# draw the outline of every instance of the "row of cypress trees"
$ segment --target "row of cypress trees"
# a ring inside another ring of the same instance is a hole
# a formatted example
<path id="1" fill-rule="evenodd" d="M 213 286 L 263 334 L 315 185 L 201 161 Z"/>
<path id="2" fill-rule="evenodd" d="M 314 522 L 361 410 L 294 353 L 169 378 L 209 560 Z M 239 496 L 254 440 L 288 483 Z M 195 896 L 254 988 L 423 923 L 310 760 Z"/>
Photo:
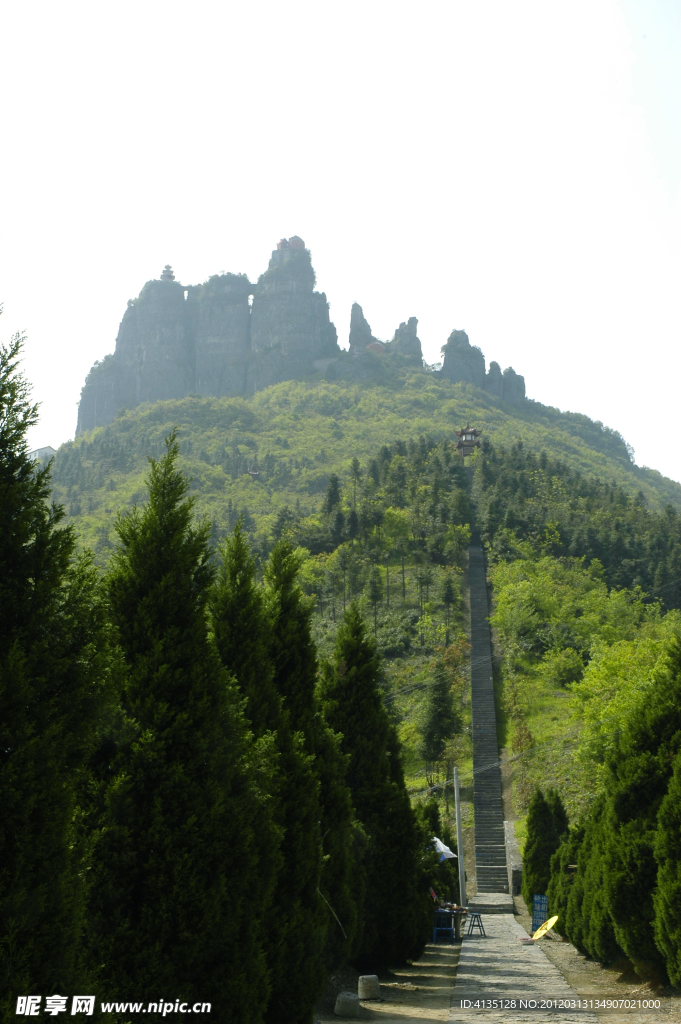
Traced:
<path id="1" fill-rule="evenodd" d="M 605 787 L 584 821 L 572 828 L 551 860 L 551 879 L 548 890 L 550 912 L 559 914 L 558 928 L 578 949 L 603 962 L 614 961 L 625 954 L 642 977 L 669 981 L 681 987 L 681 639 L 674 637 L 652 676 L 642 703 L 633 707 L 606 762 Z"/>
<path id="2" fill-rule="evenodd" d="M 569 830 L 569 819 L 560 795 L 555 789 L 549 788 L 545 794 L 537 787 L 529 804 L 527 820 L 527 833 L 523 857 L 522 894 L 528 910 L 532 911 L 533 897 L 537 894 L 546 895 L 551 877 L 551 859 Z"/>
<path id="3" fill-rule="evenodd" d="M 428 822 L 412 813 L 402 774 L 397 737 L 381 702 L 377 653 L 356 605 L 350 607 L 338 632 L 334 656 L 319 669 L 310 631 L 311 609 L 297 582 L 298 560 L 288 544 L 277 543 L 259 583 L 244 532 L 237 525 L 217 568 L 210 552 L 208 524 L 197 524 L 174 433 L 161 460 L 151 462 L 148 503 L 117 519 L 119 545 L 105 574 L 98 573 L 88 555 L 76 556 L 74 531 L 62 524 L 63 510 L 49 503 L 49 471 L 29 462 L 24 436 L 37 415 L 17 366 L 20 344 L 16 339 L 0 353 L 0 798 L 0 965 L 2 1018 L 14 1016 L 18 994 L 94 992 L 110 1000 L 211 1002 L 213 1016 L 223 1022 L 309 1022 L 328 967 L 347 959 L 367 968 L 418 956 L 428 935 L 430 916 L 423 871 Z"/>

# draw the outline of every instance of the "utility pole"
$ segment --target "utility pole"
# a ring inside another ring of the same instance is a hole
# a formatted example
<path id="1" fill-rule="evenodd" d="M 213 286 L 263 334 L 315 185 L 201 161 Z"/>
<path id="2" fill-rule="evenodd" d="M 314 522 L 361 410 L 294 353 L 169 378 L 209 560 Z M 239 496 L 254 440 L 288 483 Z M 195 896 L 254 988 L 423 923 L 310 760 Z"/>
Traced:
<path id="1" fill-rule="evenodd" d="M 463 907 L 467 906 L 467 902 L 464 858 L 461 813 L 459 787 L 458 768 L 454 766 L 455 807 L 456 813 L 457 846 L 460 896 L 460 902 Z"/>

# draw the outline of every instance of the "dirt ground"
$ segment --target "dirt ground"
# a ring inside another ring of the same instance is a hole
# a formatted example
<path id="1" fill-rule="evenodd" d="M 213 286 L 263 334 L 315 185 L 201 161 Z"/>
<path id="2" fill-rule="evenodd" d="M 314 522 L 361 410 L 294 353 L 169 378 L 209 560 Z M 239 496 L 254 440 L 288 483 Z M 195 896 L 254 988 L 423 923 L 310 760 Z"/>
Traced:
<path id="1" fill-rule="evenodd" d="M 375 1021 L 379 1024 L 395 1021 L 405 1024 L 425 1024 L 447 1021 L 449 1014 L 451 996 L 459 954 L 460 944 L 452 945 L 428 945 L 419 962 L 379 975 L 382 1000 L 362 1002 L 362 1019 Z M 346 1019 L 334 1015 L 335 994 L 327 988 L 327 993 L 322 1006 L 315 1014 L 315 1020 L 323 1024 L 335 1024 Z M 344 989 L 357 993 L 357 974 L 350 978 L 351 971 L 346 975 L 337 974 L 332 980 L 332 987 L 336 992 Z M 333 1003 L 330 997 L 333 993 Z"/>
<path id="2" fill-rule="evenodd" d="M 608 968 L 579 953 L 570 943 L 553 933 L 542 941 L 542 950 L 580 996 L 619 999 L 646 999 L 663 997 L 666 1011 L 661 1015 L 645 1013 L 639 1019 L 650 1024 L 659 1019 L 670 1024 L 681 1024 L 681 997 L 677 991 L 671 988 L 662 989 L 639 979 L 628 960 Z M 521 897 L 515 896 L 514 901 L 516 918 L 529 933 L 531 929 L 531 918 Z M 617 1024 L 625 1020 L 631 1022 L 635 1019 L 631 1014 L 623 1015 L 608 1013 L 600 1016 L 610 1024 Z"/>
<path id="3" fill-rule="evenodd" d="M 380 1023 L 393 1021 L 402 1024 L 427 1024 L 447 1021 L 456 975 L 460 945 L 428 945 L 420 960 L 409 966 L 379 975 L 382 997 L 380 1001 L 365 1001 L 361 1003 L 361 1019 Z M 569 943 L 557 937 L 542 939 L 542 950 L 580 996 L 595 998 L 641 999 L 663 996 L 665 1010 L 660 1013 L 594 1013 L 606 1024 L 681 1024 L 681 997 L 674 989 L 659 990 L 640 980 L 626 964 L 608 968 L 584 957 Z M 357 993 L 357 972 L 348 969 L 336 974 L 330 981 L 324 1000 L 315 1013 L 315 1021 L 321 1024 L 338 1024 L 351 1019 L 335 1016 L 333 1012 L 336 994 L 343 989 Z M 528 931 L 531 921 L 522 899 L 515 897 L 516 918 Z"/>

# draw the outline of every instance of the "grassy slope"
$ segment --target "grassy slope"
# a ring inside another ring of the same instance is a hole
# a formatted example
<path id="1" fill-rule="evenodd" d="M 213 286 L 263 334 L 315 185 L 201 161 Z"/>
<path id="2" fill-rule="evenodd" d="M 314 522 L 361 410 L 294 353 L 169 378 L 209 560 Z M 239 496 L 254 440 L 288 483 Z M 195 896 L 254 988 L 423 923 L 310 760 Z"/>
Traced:
<path id="1" fill-rule="evenodd" d="M 397 387 L 346 383 L 285 382 L 247 399 L 189 398 L 143 406 L 122 414 L 110 425 L 65 445 L 58 452 L 54 465 L 55 498 L 63 501 L 84 542 L 106 559 L 112 537 L 114 512 L 143 499 L 148 456 L 161 454 L 163 438 L 173 426 L 179 427 L 184 468 L 192 478 L 199 511 L 213 519 L 220 534 L 228 529 L 235 509 L 247 508 L 255 520 L 256 533 L 268 534 L 277 508 L 298 503 L 307 514 L 317 511 L 331 471 L 346 477 L 353 455 L 364 464 L 387 442 L 429 434 L 435 438 L 453 437 L 453 431 L 470 420 L 501 446 L 521 440 L 527 447 L 552 453 L 586 474 L 616 481 L 630 491 L 641 489 L 652 507 L 659 508 L 669 501 L 681 509 L 681 486 L 652 470 L 636 467 L 629 461 L 624 443 L 619 436 L 579 414 L 566 414 L 530 401 L 521 409 L 504 406 L 481 390 L 416 371 L 403 376 Z M 260 476 L 254 479 L 245 470 L 259 468 Z"/>

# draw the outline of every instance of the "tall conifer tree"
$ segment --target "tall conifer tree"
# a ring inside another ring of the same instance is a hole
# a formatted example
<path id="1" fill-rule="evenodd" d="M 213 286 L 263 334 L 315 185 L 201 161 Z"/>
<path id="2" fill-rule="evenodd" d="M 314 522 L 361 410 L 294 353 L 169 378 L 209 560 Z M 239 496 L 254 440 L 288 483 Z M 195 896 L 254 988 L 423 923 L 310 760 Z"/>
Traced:
<path id="1" fill-rule="evenodd" d="M 460 725 L 459 718 L 454 707 L 451 678 L 446 665 L 439 659 L 433 671 L 433 678 L 429 686 L 426 697 L 421 732 L 422 736 L 420 752 L 430 766 L 442 758 L 446 742 L 458 729 Z"/>
<path id="2" fill-rule="evenodd" d="M 242 713 L 241 698 L 207 636 L 206 605 L 214 575 L 208 543 L 209 525 L 193 525 L 193 502 L 187 498 L 188 483 L 177 467 L 178 443 L 172 434 L 164 458 L 151 462 L 148 504 L 117 520 L 121 545 L 113 558 L 108 583 L 110 606 L 125 665 L 125 682 L 121 698 L 125 720 L 120 729 L 103 800 L 91 910 L 92 955 L 101 968 L 100 984 L 112 993 L 134 993 L 139 1000 L 209 1001 L 225 1022 L 259 1022 L 267 986 L 260 916 L 267 911 L 275 876 L 277 839 L 266 796 L 259 784 L 265 750 L 254 747 Z"/>
<path id="3" fill-rule="evenodd" d="M 280 541 L 274 549 L 266 571 L 272 620 L 272 654 L 277 687 L 289 712 L 291 728 L 303 732 L 308 750 L 315 756 L 315 772 L 320 782 L 322 868 L 320 893 L 327 909 L 327 940 L 324 955 L 328 966 L 356 953 L 363 891 L 363 876 L 355 856 L 357 843 L 362 844 L 356 828 L 351 795 L 346 781 L 347 759 L 341 751 L 340 740 L 321 716 L 316 692 L 318 663 L 311 631 L 312 603 L 303 593 L 298 581 L 299 559 L 288 542 Z"/>
<path id="4" fill-rule="evenodd" d="M 397 738 L 382 704 L 379 688 L 380 662 L 357 605 L 353 603 L 346 612 L 338 633 L 332 662 L 324 666 L 321 691 L 325 717 L 333 729 L 342 735 L 342 749 L 349 759 L 347 778 L 358 818 L 366 829 L 369 843 L 366 856 L 366 889 L 363 938 L 357 961 L 363 966 L 381 966 L 417 956 L 422 951 L 428 927 L 427 897 L 419 891 L 420 838 L 402 775 Z"/>
<path id="5" fill-rule="evenodd" d="M 17 994 L 72 990 L 87 983 L 79 953 L 84 910 L 87 851 L 79 826 L 78 793 L 86 773 L 86 763 L 107 696 L 108 661 L 105 623 L 97 589 L 97 576 L 87 559 L 73 560 L 74 538 L 71 528 L 62 527 L 63 509 L 49 504 L 50 470 L 36 466 L 27 455 L 26 430 L 37 421 L 37 407 L 29 402 L 29 387 L 17 369 L 22 338 L 16 336 L 7 348 L 0 349 L 0 649 L 0 1019 L 14 1018 Z"/>
<path id="6" fill-rule="evenodd" d="M 241 519 L 236 524 L 222 551 L 222 562 L 210 603 L 212 627 L 222 663 L 233 674 L 242 693 L 246 699 L 246 715 L 257 738 L 280 727 L 281 699 L 274 681 L 274 667 L 271 660 L 271 621 L 265 606 L 263 589 L 256 584 L 255 565 Z"/>
<path id="7" fill-rule="evenodd" d="M 536 894 L 546 895 L 551 874 L 551 859 L 559 845 L 555 832 L 552 810 L 542 791 L 537 788 L 530 802 L 527 820 L 527 836 L 523 860 L 522 894 L 529 912 L 532 913 L 533 897 Z"/>
<path id="8" fill-rule="evenodd" d="M 310 633 L 310 609 L 297 583 L 298 561 L 285 541 L 276 546 L 266 571 L 267 587 L 265 591 L 255 582 L 255 565 L 243 529 L 239 523 L 223 549 L 224 562 L 212 602 L 213 629 L 223 662 L 234 674 L 247 700 L 247 710 L 259 735 L 272 731 L 279 751 L 281 772 L 278 784 L 277 816 L 284 833 L 282 870 L 278 882 L 268 933 L 267 954 L 273 984 L 267 1019 L 307 1022 L 324 980 L 324 967 L 346 955 L 357 929 L 357 909 L 350 882 L 353 815 L 349 793 L 343 779 L 345 767 L 337 740 L 318 717 L 315 700 L 316 655 Z"/>

